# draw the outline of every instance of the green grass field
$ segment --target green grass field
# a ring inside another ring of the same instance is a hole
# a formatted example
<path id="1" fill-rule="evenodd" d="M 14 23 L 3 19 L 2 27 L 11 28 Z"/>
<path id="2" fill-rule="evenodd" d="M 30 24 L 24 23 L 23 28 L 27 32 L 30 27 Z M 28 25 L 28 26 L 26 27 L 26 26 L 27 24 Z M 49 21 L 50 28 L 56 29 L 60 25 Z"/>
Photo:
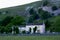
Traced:
<path id="1" fill-rule="evenodd" d="M 56 35 L 57 36 L 0 36 L 0 40 L 60 40 L 60 36 Z"/>

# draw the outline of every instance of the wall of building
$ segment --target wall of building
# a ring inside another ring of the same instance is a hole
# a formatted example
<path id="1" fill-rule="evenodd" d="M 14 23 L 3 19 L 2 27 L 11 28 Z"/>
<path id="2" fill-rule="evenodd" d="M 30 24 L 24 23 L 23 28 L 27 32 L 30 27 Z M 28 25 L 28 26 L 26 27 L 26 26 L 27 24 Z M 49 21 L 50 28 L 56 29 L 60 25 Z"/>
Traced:
<path id="1" fill-rule="evenodd" d="M 25 30 L 26 30 L 26 27 L 18 27 L 20 33 Z"/>
<path id="2" fill-rule="evenodd" d="M 41 24 L 43 25 L 27 25 L 24 27 L 19 27 L 20 32 L 24 31 L 25 30 L 27 32 L 29 32 L 30 27 L 31 29 L 31 35 L 33 32 L 33 28 L 37 27 L 36 33 L 45 33 L 45 24 Z"/>
<path id="3" fill-rule="evenodd" d="M 26 25 L 26 31 L 29 31 L 29 28 L 31 28 L 31 33 L 33 33 L 33 28 L 37 27 L 37 30 L 36 32 L 37 34 L 39 29 L 39 33 L 44 33 L 45 31 L 45 25 Z"/>

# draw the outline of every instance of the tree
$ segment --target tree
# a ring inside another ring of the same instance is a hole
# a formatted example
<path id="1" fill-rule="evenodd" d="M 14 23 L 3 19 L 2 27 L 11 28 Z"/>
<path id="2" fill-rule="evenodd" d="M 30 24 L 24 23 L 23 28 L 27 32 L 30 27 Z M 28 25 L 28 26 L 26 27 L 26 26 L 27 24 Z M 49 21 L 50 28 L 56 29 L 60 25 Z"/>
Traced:
<path id="1" fill-rule="evenodd" d="M 34 17 L 30 16 L 28 22 L 29 23 L 33 23 L 33 18 Z"/>
<path id="2" fill-rule="evenodd" d="M 0 26 L 0 33 L 4 33 L 5 31 L 5 30 L 4 26 Z"/>
<path id="3" fill-rule="evenodd" d="M 3 13 L 1 12 L 0 12 L 1 15 Z"/>
<path id="4" fill-rule="evenodd" d="M 49 4 L 49 2 L 48 1 L 44 1 L 43 4 L 43 6 L 45 6 Z"/>
<path id="5" fill-rule="evenodd" d="M 34 20 L 39 19 L 39 16 L 36 11 L 32 8 L 31 10 L 30 8 L 29 14 L 30 12 L 29 23 L 33 23 Z"/>
<path id="6" fill-rule="evenodd" d="M 11 23 L 14 25 L 25 25 L 25 21 L 24 17 L 20 16 L 17 16 L 15 17 L 11 20 Z"/>
<path id="7" fill-rule="evenodd" d="M 13 18 L 13 17 L 8 16 L 2 20 L 0 25 L 3 26 L 5 26 L 9 24 Z"/>
<path id="8" fill-rule="evenodd" d="M 24 34 L 27 32 L 25 30 L 21 32 Z"/>
<path id="9" fill-rule="evenodd" d="M 8 13 L 10 12 L 6 11 L 4 12 Z"/>
<path id="10" fill-rule="evenodd" d="M 18 27 L 14 26 L 16 27 L 13 27 L 14 34 L 19 34 L 19 30 Z"/>
<path id="11" fill-rule="evenodd" d="M 52 17 L 53 16 L 56 14 L 52 13 Z"/>
<path id="12" fill-rule="evenodd" d="M 31 33 L 31 28 L 29 28 L 29 32 Z"/>
<path id="13" fill-rule="evenodd" d="M 34 14 L 32 15 L 33 19 L 34 20 L 39 19 L 39 15 L 38 14 Z"/>
<path id="14" fill-rule="evenodd" d="M 60 12 L 58 15 L 60 16 Z"/>
<path id="15" fill-rule="evenodd" d="M 60 16 L 55 16 L 57 17 L 53 18 L 53 22 L 50 28 L 50 31 L 53 32 L 60 32 Z"/>
<path id="16" fill-rule="evenodd" d="M 44 11 L 41 9 L 38 10 L 38 11 L 40 18 L 44 20 L 49 18 L 53 16 L 49 13 L 50 12 Z"/>
<path id="17" fill-rule="evenodd" d="M 2 33 L 6 32 L 4 33 L 12 33 L 12 26 L 21 25 L 25 25 L 25 19 L 21 16 L 16 16 L 14 17 L 8 16 L 5 18 L 1 21 L 0 20 L 0 24 L 1 28 L 0 26 L 0 32 Z M 19 32 L 19 31 L 18 27 L 14 27 L 15 34 L 18 34 Z"/>
<path id="18" fill-rule="evenodd" d="M 17 26 L 15 29 L 16 30 L 16 34 L 19 34 L 19 30 Z"/>
<path id="19" fill-rule="evenodd" d="M 8 35 L 8 33 L 12 33 L 12 28 L 10 27 L 5 27 L 5 31 Z"/>
<path id="20" fill-rule="evenodd" d="M 36 25 L 34 29 L 33 27 L 33 32 L 35 33 L 37 29 Z"/>
<path id="21" fill-rule="evenodd" d="M 58 9 L 57 6 L 52 6 L 52 10 L 54 11 Z"/>
<path id="22" fill-rule="evenodd" d="M 36 12 L 32 7 L 29 12 L 31 16 L 32 15 L 36 13 Z"/>
<path id="23" fill-rule="evenodd" d="M 51 23 L 48 19 L 47 21 L 46 19 L 45 24 L 46 31 L 48 31 L 51 26 Z"/>

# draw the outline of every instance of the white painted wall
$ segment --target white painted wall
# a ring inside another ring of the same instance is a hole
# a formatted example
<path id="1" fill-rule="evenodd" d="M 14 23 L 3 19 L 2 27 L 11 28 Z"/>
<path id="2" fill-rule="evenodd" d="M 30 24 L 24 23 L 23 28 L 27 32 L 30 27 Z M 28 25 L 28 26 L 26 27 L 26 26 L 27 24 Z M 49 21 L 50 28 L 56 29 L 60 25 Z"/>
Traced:
<path id="1" fill-rule="evenodd" d="M 44 24 L 42 25 L 26 25 L 26 27 L 19 27 L 19 29 L 21 32 L 25 30 L 29 32 L 29 28 L 31 28 L 31 35 L 33 32 L 33 28 L 37 27 L 37 31 L 36 32 L 37 34 L 39 29 L 39 33 L 42 33 L 40 34 L 45 33 L 45 25 Z"/>
<path id="2" fill-rule="evenodd" d="M 31 32 L 32 33 L 33 33 L 33 28 L 36 27 L 37 27 L 37 31 L 36 32 L 37 34 L 39 29 L 39 33 L 44 33 L 45 31 L 45 25 L 26 25 L 26 31 L 30 31 L 29 30 L 30 27 L 32 29 Z"/>
<path id="3" fill-rule="evenodd" d="M 33 27 L 34 29 L 35 25 L 26 25 L 26 31 L 29 31 L 29 28 L 31 28 L 31 33 L 33 33 Z"/>
<path id="4" fill-rule="evenodd" d="M 19 32 L 21 32 L 27 29 L 25 28 L 27 27 L 19 27 L 18 30 L 19 28 Z"/>

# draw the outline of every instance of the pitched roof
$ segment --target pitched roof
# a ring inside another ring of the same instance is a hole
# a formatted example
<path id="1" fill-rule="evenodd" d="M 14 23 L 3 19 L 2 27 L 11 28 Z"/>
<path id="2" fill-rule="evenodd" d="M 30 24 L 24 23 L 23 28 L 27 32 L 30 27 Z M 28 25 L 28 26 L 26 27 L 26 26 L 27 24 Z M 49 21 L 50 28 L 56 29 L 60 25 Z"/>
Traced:
<path id="1" fill-rule="evenodd" d="M 43 23 L 27 23 L 29 24 L 25 24 L 28 25 L 43 25 Z"/>

